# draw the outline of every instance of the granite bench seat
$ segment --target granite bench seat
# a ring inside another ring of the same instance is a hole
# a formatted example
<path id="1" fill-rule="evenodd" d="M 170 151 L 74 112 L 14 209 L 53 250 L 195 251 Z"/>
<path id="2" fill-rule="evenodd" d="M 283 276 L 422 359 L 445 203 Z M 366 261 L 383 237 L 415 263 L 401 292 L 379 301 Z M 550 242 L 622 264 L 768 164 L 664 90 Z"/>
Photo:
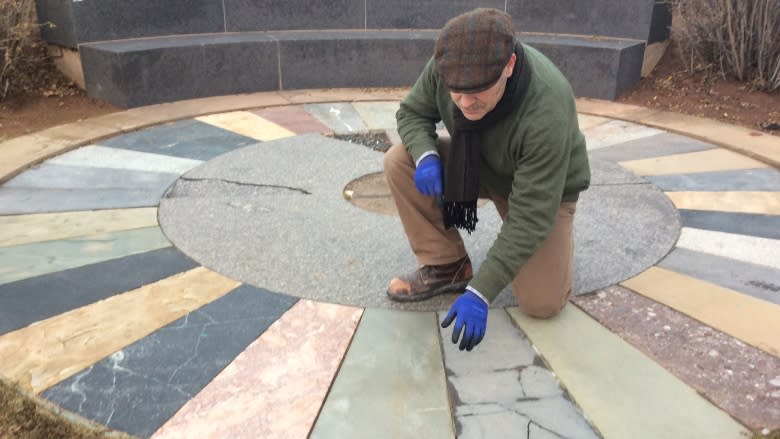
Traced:
<path id="1" fill-rule="evenodd" d="M 249 32 L 184 35 L 120 40 L 81 44 L 80 51 L 87 91 L 90 96 L 126 108 L 193 98 L 265 91 L 314 88 L 395 87 L 411 86 L 432 53 L 438 30 L 319 30 L 311 31 Z M 520 40 L 537 48 L 550 57 L 570 80 L 577 96 L 614 99 L 639 80 L 646 41 L 631 39 L 533 33 L 520 33 Z"/>

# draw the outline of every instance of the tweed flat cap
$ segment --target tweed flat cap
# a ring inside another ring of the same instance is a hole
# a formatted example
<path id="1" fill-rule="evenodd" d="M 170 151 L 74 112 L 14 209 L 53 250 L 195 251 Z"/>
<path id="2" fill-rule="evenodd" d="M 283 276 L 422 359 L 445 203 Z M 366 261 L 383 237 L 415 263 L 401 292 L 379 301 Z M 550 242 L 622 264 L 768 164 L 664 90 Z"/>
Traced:
<path id="1" fill-rule="evenodd" d="M 453 92 L 474 93 L 487 89 L 497 81 L 513 52 L 515 43 L 515 28 L 512 18 L 503 11 L 489 8 L 478 8 L 449 20 L 441 30 L 435 49 L 435 67 L 447 87 Z"/>

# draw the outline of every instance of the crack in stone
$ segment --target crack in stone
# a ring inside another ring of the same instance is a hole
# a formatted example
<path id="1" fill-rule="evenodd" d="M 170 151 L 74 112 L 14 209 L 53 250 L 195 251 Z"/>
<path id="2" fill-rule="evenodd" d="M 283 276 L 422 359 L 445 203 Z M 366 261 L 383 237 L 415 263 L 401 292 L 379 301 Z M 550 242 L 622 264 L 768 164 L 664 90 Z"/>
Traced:
<path id="1" fill-rule="evenodd" d="M 203 178 L 181 177 L 180 180 L 186 182 L 192 182 L 196 183 L 205 182 L 216 182 L 243 187 L 282 189 L 298 192 L 307 195 L 311 195 L 311 192 L 301 188 L 294 187 L 283 185 L 249 183 L 220 178 Z M 175 196 L 176 188 L 168 195 L 171 196 Z"/>

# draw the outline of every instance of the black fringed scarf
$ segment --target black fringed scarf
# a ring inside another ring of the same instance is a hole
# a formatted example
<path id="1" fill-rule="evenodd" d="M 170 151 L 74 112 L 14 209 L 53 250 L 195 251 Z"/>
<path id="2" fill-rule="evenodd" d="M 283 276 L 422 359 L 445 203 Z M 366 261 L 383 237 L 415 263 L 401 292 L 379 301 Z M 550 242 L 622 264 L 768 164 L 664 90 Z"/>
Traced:
<path id="1" fill-rule="evenodd" d="M 446 229 L 454 226 L 472 233 L 477 225 L 477 201 L 479 193 L 479 177 L 481 142 L 481 131 L 501 120 L 519 105 L 527 89 L 530 78 L 530 67 L 525 63 L 522 46 L 519 42 L 515 47 L 516 63 L 512 76 L 508 79 L 505 91 L 495 108 L 478 121 L 469 121 L 457 106 L 453 105 L 454 128 L 444 175 L 443 218 Z"/>

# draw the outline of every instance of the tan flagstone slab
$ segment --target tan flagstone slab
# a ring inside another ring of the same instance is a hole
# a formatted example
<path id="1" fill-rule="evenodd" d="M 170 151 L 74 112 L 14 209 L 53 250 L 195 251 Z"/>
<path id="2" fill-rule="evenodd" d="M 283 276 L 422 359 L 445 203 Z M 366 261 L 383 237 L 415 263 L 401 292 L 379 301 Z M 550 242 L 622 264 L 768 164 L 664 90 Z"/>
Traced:
<path id="1" fill-rule="evenodd" d="M 696 173 L 766 168 L 766 164 L 729 150 L 721 148 L 638 160 L 618 162 L 624 167 L 638 174 L 647 176 Z"/>
<path id="2" fill-rule="evenodd" d="M 605 117 L 613 119 L 620 119 L 640 123 L 644 123 L 645 119 L 659 111 L 644 107 L 618 103 L 611 101 L 580 97 L 576 99 L 576 107 L 578 112 L 581 113 Z"/>
<path id="3" fill-rule="evenodd" d="M 363 312 L 359 308 L 301 300 L 270 327 L 160 429 L 152 437 L 156 439 L 183 438 L 306 438 L 314 422 Z"/>
<path id="4" fill-rule="evenodd" d="M 251 112 L 261 117 L 282 126 L 299 135 L 309 133 L 326 134 L 332 134 L 333 130 L 323 124 L 304 109 L 303 105 L 287 105 L 253 110 Z"/>
<path id="5" fill-rule="evenodd" d="M 775 356 L 780 356 L 780 306 L 732 290 L 659 267 L 653 267 L 621 284 L 627 288 L 666 305 Z"/>
<path id="6" fill-rule="evenodd" d="M 752 264 L 762 265 L 780 270 L 780 239 L 774 239 L 736 234 L 724 232 L 684 227 L 682 230 L 676 246 L 694 251 L 723 257 Z"/>
<path id="7" fill-rule="evenodd" d="M 196 118 L 196 120 L 248 137 L 263 141 L 269 141 L 297 135 L 284 127 L 263 118 L 249 111 L 236 111 L 234 112 L 215 114 Z"/>
<path id="8" fill-rule="evenodd" d="M 744 427 L 652 360 L 574 306 L 569 305 L 555 318 L 544 320 L 527 317 L 516 308 L 509 308 L 508 312 L 534 345 L 587 417 L 605 438 L 657 439 L 662 438 L 691 438 L 698 437 L 731 439 L 744 437 L 748 432 Z"/>
<path id="9" fill-rule="evenodd" d="M 32 134 L 15 138 L 0 144 L 0 155 L 2 155 L 2 160 L 0 160 L 0 184 L 4 183 L 12 178 L 27 168 L 44 160 L 66 151 L 76 148 L 79 144 L 63 139 L 52 139 L 48 137 L 37 134 Z"/>
<path id="10" fill-rule="evenodd" d="M 39 393 L 86 368 L 105 357 L 151 333 L 155 330 L 218 298 L 241 284 L 203 267 L 199 267 L 145 286 L 59 315 L 7 334 L 0 336 L 0 373 L 29 391 Z"/>
<path id="11" fill-rule="evenodd" d="M 24 215 L 4 216 L 0 217 L 0 247 L 55 240 L 148 227 L 157 226 L 157 207 L 153 208 L 121 209 Z"/>
<path id="12" fill-rule="evenodd" d="M 83 236 L 53 241 L 37 242 L 6 247 L 0 247 L 0 284 L 7 283 L 55 272 L 110 260 L 167 247 L 171 245 L 158 226 Z"/>
<path id="13" fill-rule="evenodd" d="M 578 121 L 580 130 L 586 130 L 597 126 L 602 125 L 612 120 L 604 117 L 595 116 L 584 114 L 578 114 Z"/>
<path id="14" fill-rule="evenodd" d="M 678 209 L 713 211 L 775 215 L 780 215 L 780 192 L 738 191 L 710 192 L 697 192 L 682 191 L 678 192 L 665 192 Z"/>

